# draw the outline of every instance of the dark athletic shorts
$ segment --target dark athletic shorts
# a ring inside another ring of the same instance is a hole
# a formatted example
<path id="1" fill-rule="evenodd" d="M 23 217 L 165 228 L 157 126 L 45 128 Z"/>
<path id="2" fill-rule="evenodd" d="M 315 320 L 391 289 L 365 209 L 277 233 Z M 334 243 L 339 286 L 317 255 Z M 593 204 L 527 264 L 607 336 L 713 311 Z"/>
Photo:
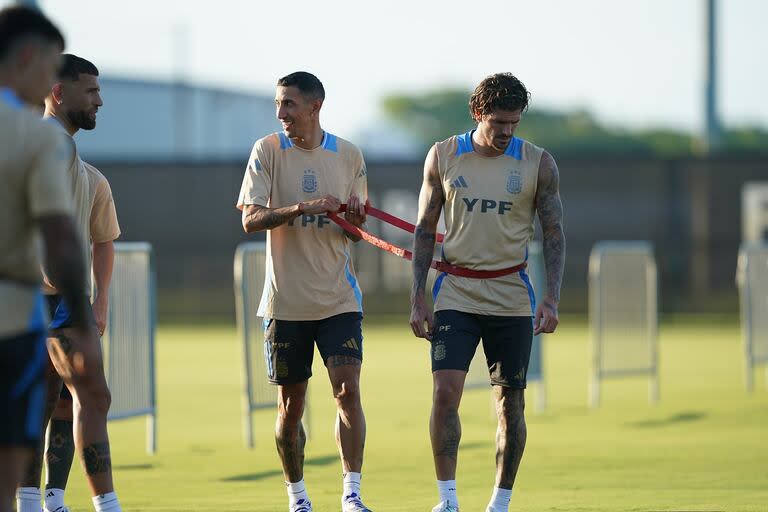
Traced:
<path id="1" fill-rule="evenodd" d="M 491 384 L 516 389 L 525 389 L 533 335 L 533 326 L 532 317 L 528 316 L 515 317 L 482 315 L 451 310 L 440 310 L 435 313 L 431 351 L 432 371 L 451 369 L 467 371 L 474 356 L 478 344 L 481 339 L 490 375 Z"/>
<path id="2" fill-rule="evenodd" d="M 68 328 L 72 326 L 71 314 L 69 309 L 63 299 L 62 295 L 46 295 L 50 319 L 49 330 Z M 72 400 L 72 396 L 66 385 L 63 385 L 60 394 L 60 398 L 68 400 Z"/>
<path id="3" fill-rule="evenodd" d="M 325 365 L 328 358 L 334 356 L 347 356 L 362 361 L 363 338 L 362 333 L 362 313 L 351 312 L 337 315 L 320 320 L 310 321 L 293 321 L 273 319 L 264 319 L 265 340 L 264 345 L 264 352 L 269 382 L 273 384 L 290 384 L 305 381 L 311 377 L 315 341 Z"/>
<path id="4" fill-rule="evenodd" d="M 48 362 L 45 330 L 40 330 L 13 337 L 0 338 L 0 415 L 4 418 L 0 422 L 0 445 L 7 447 L 11 446 L 36 448 L 43 434 L 43 417 L 46 394 L 45 372 Z"/>

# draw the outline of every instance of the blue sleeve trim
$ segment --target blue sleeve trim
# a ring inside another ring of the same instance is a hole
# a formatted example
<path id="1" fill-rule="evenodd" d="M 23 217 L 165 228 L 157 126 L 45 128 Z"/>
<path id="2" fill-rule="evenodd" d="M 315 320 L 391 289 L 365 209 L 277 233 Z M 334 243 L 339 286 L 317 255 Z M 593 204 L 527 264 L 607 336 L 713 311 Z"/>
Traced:
<path id="1" fill-rule="evenodd" d="M 24 108 L 24 104 L 18 96 L 12 89 L 8 88 L 0 88 L 0 100 L 1 100 L 14 109 L 19 110 Z"/>
<path id="2" fill-rule="evenodd" d="M 323 140 L 322 147 L 326 150 L 333 152 L 338 152 L 337 145 L 337 137 L 331 133 L 325 132 L 324 138 Z"/>
<path id="3" fill-rule="evenodd" d="M 280 146 L 282 150 L 285 150 L 292 147 L 293 145 L 292 141 L 290 139 L 284 132 L 280 132 L 279 134 L 280 142 Z"/>
<path id="4" fill-rule="evenodd" d="M 456 156 L 466 153 L 470 153 L 474 151 L 474 148 L 472 142 L 472 134 L 475 130 L 472 130 L 457 136 L 457 147 Z"/>
<path id="5" fill-rule="evenodd" d="M 516 137 L 513 137 L 508 146 L 505 154 L 517 160 L 522 160 L 522 149 L 524 140 Z"/>

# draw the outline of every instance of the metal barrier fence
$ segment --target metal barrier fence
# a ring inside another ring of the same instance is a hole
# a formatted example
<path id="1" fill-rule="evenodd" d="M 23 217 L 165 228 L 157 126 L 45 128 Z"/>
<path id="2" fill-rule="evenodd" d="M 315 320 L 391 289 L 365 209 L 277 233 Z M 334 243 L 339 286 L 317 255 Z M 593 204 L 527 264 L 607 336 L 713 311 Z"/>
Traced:
<path id="1" fill-rule="evenodd" d="M 114 420 L 139 416 L 147 416 L 147 451 L 154 454 L 157 449 L 157 413 L 155 367 L 155 343 L 156 309 L 155 277 L 152 246 L 148 243 L 140 242 L 117 242 L 115 246 L 115 258 L 110 290 L 110 300 L 107 329 L 104 338 L 104 349 L 105 371 L 112 398 L 109 419 Z"/>
<path id="2" fill-rule="evenodd" d="M 745 244 L 741 248 L 739 253 L 737 275 L 737 282 L 740 292 L 742 333 L 743 337 L 746 375 L 745 383 L 747 391 L 752 391 L 754 387 L 754 370 L 757 365 L 768 364 L 768 244 Z M 768 381 L 768 366 L 765 373 Z"/>
<path id="3" fill-rule="evenodd" d="M 246 242 L 238 245 L 234 260 L 234 285 L 238 334 L 242 344 L 243 364 L 243 387 L 242 398 L 244 439 L 247 447 L 254 448 L 254 437 L 253 412 L 261 409 L 275 409 L 277 402 L 277 387 L 268 383 L 264 349 L 264 331 L 263 320 L 257 316 L 266 273 L 266 242 Z M 310 407 L 308 399 L 305 406 L 304 423 L 309 432 L 310 418 Z"/>
<path id="4" fill-rule="evenodd" d="M 651 403 L 659 400 L 658 362 L 658 335 L 657 271 L 652 246 L 649 242 L 625 241 L 605 241 L 595 244 L 590 256 L 589 267 L 589 309 L 590 327 L 593 343 L 593 356 L 590 404 L 593 408 L 599 404 L 601 381 L 606 378 L 649 375 L 649 396 Z"/>

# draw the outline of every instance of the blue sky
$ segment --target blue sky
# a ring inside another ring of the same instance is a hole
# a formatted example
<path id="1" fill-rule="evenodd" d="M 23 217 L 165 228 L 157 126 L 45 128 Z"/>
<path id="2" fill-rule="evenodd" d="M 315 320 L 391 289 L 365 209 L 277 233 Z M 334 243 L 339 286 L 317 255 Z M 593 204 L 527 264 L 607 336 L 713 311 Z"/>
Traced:
<path id="1" fill-rule="evenodd" d="M 511 1 L 394 0 L 386 2 L 318 1 L 262 2 L 241 0 L 183 1 L 43 0 L 40 6 L 65 30 L 70 51 L 91 59 L 106 73 L 139 78 L 176 78 L 269 94 L 277 77 L 299 69 L 315 72 L 327 87 L 324 124 L 342 135 L 376 124 L 381 118 L 378 99 L 389 91 L 418 92 L 445 85 L 469 88 L 491 72 L 512 71 L 532 90 L 534 106 L 557 108 L 585 108 L 609 124 L 632 127 L 661 126 L 699 131 L 702 126 L 704 62 L 704 0 L 563 0 Z M 719 110 L 725 124 L 758 124 L 768 128 L 768 68 L 764 64 L 768 51 L 768 40 L 761 27 L 768 18 L 768 2 L 761 0 L 720 0 L 720 87 Z"/>

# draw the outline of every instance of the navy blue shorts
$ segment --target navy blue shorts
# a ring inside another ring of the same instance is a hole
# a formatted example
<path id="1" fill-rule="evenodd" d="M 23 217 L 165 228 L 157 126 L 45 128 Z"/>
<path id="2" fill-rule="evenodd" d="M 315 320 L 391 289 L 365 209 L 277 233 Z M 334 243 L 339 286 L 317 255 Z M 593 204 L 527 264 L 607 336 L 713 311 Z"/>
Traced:
<path id="1" fill-rule="evenodd" d="M 49 328 L 51 330 L 72 327 L 72 322 L 70 310 L 66 303 L 61 295 L 46 295 L 50 319 Z M 91 322 L 94 322 L 93 318 L 91 318 Z"/>
<path id="2" fill-rule="evenodd" d="M 0 415 L 4 418 L 0 422 L 0 446 L 22 446 L 32 448 L 37 447 L 43 434 L 43 418 L 46 395 L 46 381 L 45 377 L 48 361 L 45 330 L 39 330 L 21 335 L 0 339 Z"/>
<path id="3" fill-rule="evenodd" d="M 519 317 L 482 315 L 452 310 L 440 310 L 435 313 L 431 349 L 432 372 L 451 368 L 467 372 L 481 338 L 489 372 L 491 384 L 516 389 L 525 389 L 528 368 L 533 337 L 533 326 L 532 317 L 528 316 Z"/>
<path id="4" fill-rule="evenodd" d="M 269 382 L 273 384 L 291 384 L 305 381 L 311 377 L 315 341 L 325 365 L 329 357 L 338 356 L 346 356 L 362 361 L 363 338 L 362 333 L 362 313 L 351 312 L 337 315 L 320 320 L 310 321 L 294 321 L 271 319 L 264 319 L 265 336 L 264 352 Z"/>

